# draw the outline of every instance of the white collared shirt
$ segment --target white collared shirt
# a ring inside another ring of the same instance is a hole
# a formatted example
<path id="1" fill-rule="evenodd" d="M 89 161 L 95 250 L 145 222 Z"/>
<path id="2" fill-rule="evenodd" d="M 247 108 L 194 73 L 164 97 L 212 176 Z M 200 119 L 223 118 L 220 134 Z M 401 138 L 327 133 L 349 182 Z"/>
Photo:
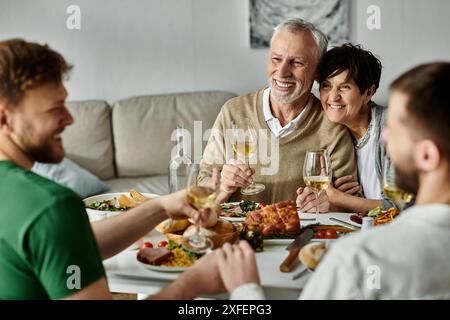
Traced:
<path id="1" fill-rule="evenodd" d="M 378 226 L 367 231 L 361 231 L 348 236 L 335 242 L 303 290 L 300 299 L 383 299 L 391 300 L 398 299 L 450 299 L 450 256 L 448 250 L 450 246 L 450 206 L 442 204 L 415 205 L 402 212 L 400 216 L 386 226 Z M 234 290 L 231 299 L 263 299 L 265 294 L 254 284 L 246 284 Z"/>
<path id="2" fill-rule="evenodd" d="M 264 90 L 263 95 L 263 112 L 265 120 L 272 133 L 277 137 L 281 138 L 286 136 L 293 132 L 298 126 L 302 118 L 307 114 L 313 103 L 312 95 L 311 95 L 305 107 L 297 117 L 292 120 L 287 124 L 283 128 L 280 123 L 280 122 L 277 118 L 273 116 L 270 106 L 270 98 L 269 100 L 270 92 L 270 86 Z"/>

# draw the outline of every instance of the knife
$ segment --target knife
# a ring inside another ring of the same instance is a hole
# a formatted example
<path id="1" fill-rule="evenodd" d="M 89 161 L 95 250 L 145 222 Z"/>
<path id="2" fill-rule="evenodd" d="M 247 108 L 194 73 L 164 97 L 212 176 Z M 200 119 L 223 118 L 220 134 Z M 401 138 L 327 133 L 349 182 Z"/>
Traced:
<path id="1" fill-rule="evenodd" d="M 289 251 L 288 255 L 280 265 L 280 272 L 290 272 L 293 267 L 295 262 L 298 261 L 297 257 L 302 247 L 308 243 L 312 238 L 314 233 L 312 229 L 308 228 L 303 232 L 285 249 Z"/>
<path id="2" fill-rule="evenodd" d="M 332 217 L 328 218 L 333 221 L 337 222 L 348 227 L 350 227 L 354 229 L 361 229 L 361 227 L 351 224 L 339 219 Z"/>

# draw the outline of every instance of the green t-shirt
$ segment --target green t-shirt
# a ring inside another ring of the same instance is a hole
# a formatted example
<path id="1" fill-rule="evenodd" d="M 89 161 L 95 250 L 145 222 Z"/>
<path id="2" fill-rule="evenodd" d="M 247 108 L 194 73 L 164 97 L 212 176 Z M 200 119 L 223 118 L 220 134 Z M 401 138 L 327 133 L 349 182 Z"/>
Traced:
<path id="1" fill-rule="evenodd" d="M 106 275 L 102 263 L 98 247 L 83 204 L 79 197 L 72 191 L 47 179 L 21 168 L 9 161 L 0 161 L 0 299 L 59 299 L 73 294 Z"/>

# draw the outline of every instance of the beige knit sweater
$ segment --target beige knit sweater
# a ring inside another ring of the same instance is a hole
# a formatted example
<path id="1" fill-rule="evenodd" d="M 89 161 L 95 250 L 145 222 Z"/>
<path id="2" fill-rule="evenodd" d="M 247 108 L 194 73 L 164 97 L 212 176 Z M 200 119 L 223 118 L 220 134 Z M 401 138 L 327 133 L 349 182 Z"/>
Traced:
<path id="1" fill-rule="evenodd" d="M 258 144 L 258 154 L 250 159 L 250 166 L 256 170 L 252 180 L 265 184 L 266 189 L 259 194 L 251 196 L 242 196 L 239 190 L 230 197 L 230 201 L 237 201 L 245 199 L 261 202 L 270 203 L 291 199 L 295 201 L 297 188 L 305 185 L 303 179 L 303 166 L 306 150 L 320 148 L 327 149 L 331 159 L 334 179 L 346 175 L 352 175 L 357 178 L 355 155 L 352 139 L 346 127 L 332 123 L 327 118 L 318 99 L 314 96 L 314 102 L 308 113 L 305 114 L 296 130 L 285 137 L 277 138 L 272 134 L 264 119 L 262 102 L 263 90 L 231 99 L 225 103 L 215 122 L 210 138 L 204 152 L 200 170 L 199 181 L 211 176 L 211 165 L 222 165 L 235 156 L 232 150 L 229 131 L 232 121 L 240 128 L 244 127 L 243 118 L 249 118 L 259 135 Z"/>

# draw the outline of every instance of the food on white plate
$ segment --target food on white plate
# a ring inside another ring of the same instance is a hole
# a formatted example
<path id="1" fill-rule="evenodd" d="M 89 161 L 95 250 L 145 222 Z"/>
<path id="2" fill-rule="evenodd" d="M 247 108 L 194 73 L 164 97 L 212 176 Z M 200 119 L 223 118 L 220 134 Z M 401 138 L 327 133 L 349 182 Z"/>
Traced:
<path id="1" fill-rule="evenodd" d="M 221 216 L 228 217 L 246 217 L 248 212 L 257 210 L 263 207 L 265 205 L 263 204 L 259 204 L 253 201 L 243 200 L 241 202 L 237 203 L 224 203 L 221 205 L 222 209 Z"/>
<path id="2" fill-rule="evenodd" d="M 303 265 L 305 265 L 308 269 L 315 270 L 319 264 L 326 252 L 327 251 L 326 244 L 322 242 L 314 242 L 306 245 L 300 250 L 299 255 L 299 259 Z"/>
<path id="3" fill-rule="evenodd" d="M 368 216 L 374 218 L 374 225 L 380 225 L 391 222 L 394 219 L 400 214 L 400 210 L 397 209 L 393 207 L 387 210 L 388 211 L 383 211 L 381 207 L 377 207 L 369 211 Z"/>
<path id="4" fill-rule="evenodd" d="M 190 222 L 186 219 L 181 219 L 177 220 L 171 219 L 166 219 L 155 227 L 155 228 L 158 232 L 165 233 L 172 233 L 184 230 L 190 225 Z"/>
<path id="5" fill-rule="evenodd" d="M 309 228 L 313 230 L 314 234 L 313 238 L 318 239 L 336 239 L 343 235 L 356 231 L 354 230 L 356 229 L 352 229 L 338 225 L 327 225 L 317 224 L 313 224 L 305 227 L 303 228 Z"/>
<path id="6" fill-rule="evenodd" d="M 134 201 L 138 203 L 142 203 L 147 201 L 149 200 L 151 200 L 140 193 L 140 192 L 134 189 L 131 189 L 129 192 L 131 197 Z"/>
<path id="7" fill-rule="evenodd" d="M 296 206 L 293 201 L 283 201 L 269 205 L 255 211 L 249 212 L 244 222 L 245 229 L 248 231 L 260 231 L 264 238 L 293 238 L 300 233 L 300 219 L 298 215 Z"/>
<path id="8" fill-rule="evenodd" d="M 374 226 L 381 225 L 392 222 L 400 213 L 400 210 L 399 210 L 395 208 L 391 208 L 386 211 L 381 213 L 381 214 L 376 216 L 374 219 Z"/>
<path id="9" fill-rule="evenodd" d="M 110 199 L 99 201 L 95 201 L 85 207 L 95 210 L 104 211 L 125 211 L 135 207 L 151 199 L 146 197 L 137 191 L 133 189 L 129 191 L 129 196 L 124 194 L 117 197 Z"/>
<path id="10" fill-rule="evenodd" d="M 162 241 L 158 244 L 158 248 L 143 247 L 138 251 L 137 255 L 137 259 L 145 264 L 149 264 L 154 266 L 173 267 L 189 267 L 193 265 L 198 259 L 201 255 L 190 252 L 186 250 L 179 245 L 174 242 L 169 240 L 170 242 Z M 160 244 L 164 242 L 164 246 Z"/>
<path id="11" fill-rule="evenodd" d="M 140 261 L 147 264 L 154 265 L 160 265 L 165 262 L 169 260 L 173 255 L 172 251 L 166 248 L 157 248 L 143 247 L 138 251 L 137 258 Z"/>
<path id="12" fill-rule="evenodd" d="M 133 208 L 137 206 L 137 202 L 133 199 L 125 195 L 119 195 L 118 200 L 118 204 L 120 208 L 128 209 Z"/>
<path id="13" fill-rule="evenodd" d="M 228 221 L 222 220 L 217 219 L 215 225 L 211 227 L 199 227 L 200 234 L 204 235 L 210 238 L 214 244 L 214 248 L 221 247 L 225 242 L 233 243 L 237 240 L 242 229 L 242 226 L 239 224 L 234 224 Z M 165 232 L 170 229 L 163 227 L 168 225 L 166 221 L 160 224 L 162 225 L 157 226 L 156 230 L 164 234 L 165 237 L 170 240 L 177 244 L 181 244 L 188 237 L 196 233 L 197 231 L 197 226 L 190 223 L 189 220 L 186 220 L 188 224 L 178 225 L 177 231 Z"/>

